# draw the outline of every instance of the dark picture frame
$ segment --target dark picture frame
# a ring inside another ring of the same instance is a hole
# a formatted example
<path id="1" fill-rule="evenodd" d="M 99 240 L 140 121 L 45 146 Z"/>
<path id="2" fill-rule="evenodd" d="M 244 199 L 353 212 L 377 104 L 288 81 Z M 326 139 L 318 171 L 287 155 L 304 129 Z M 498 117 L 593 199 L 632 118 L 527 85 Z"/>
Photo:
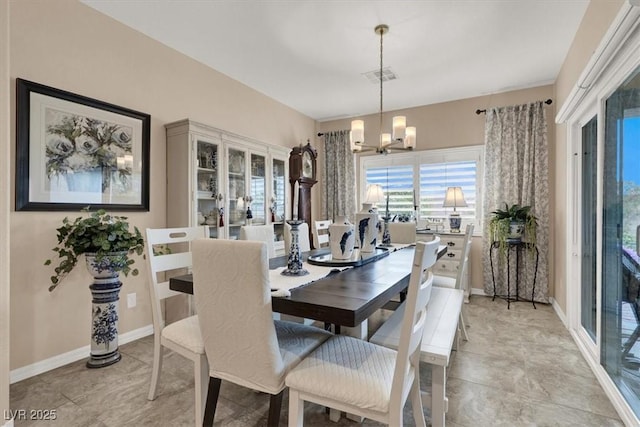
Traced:
<path id="1" fill-rule="evenodd" d="M 37 83 L 16 78 L 16 170 L 15 211 L 77 211 L 88 206 L 92 210 L 102 209 L 124 211 L 149 211 L 150 143 L 150 115 Z"/>

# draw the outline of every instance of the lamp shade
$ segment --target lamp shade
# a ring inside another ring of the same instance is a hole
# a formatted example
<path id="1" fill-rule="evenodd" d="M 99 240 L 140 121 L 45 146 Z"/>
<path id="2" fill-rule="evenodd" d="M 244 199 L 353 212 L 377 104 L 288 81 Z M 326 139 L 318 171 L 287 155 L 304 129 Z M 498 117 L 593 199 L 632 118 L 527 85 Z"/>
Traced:
<path id="1" fill-rule="evenodd" d="M 406 124 L 406 116 L 395 116 L 392 120 L 393 128 L 392 126 L 393 132 L 393 140 L 404 140 L 405 136 Z"/>
<path id="2" fill-rule="evenodd" d="M 415 148 L 416 142 L 416 128 L 414 127 L 407 127 L 405 131 L 404 146 L 406 148 L 411 149 Z"/>
<path id="3" fill-rule="evenodd" d="M 364 203 L 370 203 L 374 204 L 384 202 L 384 192 L 382 188 L 379 184 L 372 184 L 367 187 L 367 191 Z"/>
<path id="4" fill-rule="evenodd" d="M 448 187 L 446 191 L 445 198 L 443 205 L 443 207 L 453 207 L 454 209 L 457 207 L 466 207 L 467 205 L 461 187 Z"/>
<path id="5" fill-rule="evenodd" d="M 351 123 L 351 131 L 350 135 L 352 147 L 357 144 L 358 146 L 364 142 L 364 120 L 353 120 Z"/>

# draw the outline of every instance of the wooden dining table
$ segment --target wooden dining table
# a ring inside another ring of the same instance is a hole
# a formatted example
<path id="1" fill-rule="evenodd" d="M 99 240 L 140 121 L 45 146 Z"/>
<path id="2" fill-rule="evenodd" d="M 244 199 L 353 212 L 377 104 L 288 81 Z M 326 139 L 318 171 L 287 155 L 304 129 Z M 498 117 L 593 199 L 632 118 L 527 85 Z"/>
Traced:
<path id="1" fill-rule="evenodd" d="M 334 325 L 339 330 L 340 326 L 349 327 L 358 327 L 366 322 L 368 318 L 408 286 L 414 254 L 415 245 L 394 251 L 386 256 L 368 264 L 332 273 L 318 280 L 290 290 L 290 297 L 272 297 L 272 308 L 274 312 L 310 319 Z M 190 294 L 194 293 L 192 274 L 170 278 L 170 289 Z M 270 259 L 270 269 L 286 266 L 288 257 L 283 256 Z M 302 253 L 303 261 L 312 255 L 327 253 L 327 248 Z M 443 257 L 447 250 L 446 246 L 440 245 L 437 258 Z M 300 283 L 305 283 L 303 277 Z"/>

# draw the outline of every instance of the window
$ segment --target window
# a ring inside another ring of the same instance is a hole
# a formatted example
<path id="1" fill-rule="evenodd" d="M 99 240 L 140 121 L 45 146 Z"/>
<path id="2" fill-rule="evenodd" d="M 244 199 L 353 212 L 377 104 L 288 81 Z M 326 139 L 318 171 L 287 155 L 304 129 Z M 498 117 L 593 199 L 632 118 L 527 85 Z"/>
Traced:
<path id="1" fill-rule="evenodd" d="M 412 165 L 404 165 L 402 166 L 378 167 L 373 167 L 366 170 L 366 180 L 367 184 L 377 184 L 381 185 L 388 199 L 388 208 L 391 218 L 403 215 L 410 219 L 414 213 L 413 183 L 414 169 Z M 379 212 L 383 213 L 387 206 L 379 206 Z"/>
<path id="2" fill-rule="evenodd" d="M 361 200 L 362 202 L 368 184 L 380 184 L 389 198 L 389 212 L 392 217 L 403 215 L 411 217 L 415 214 L 421 222 L 433 219 L 447 218 L 453 209 L 442 207 L 447 187 L 458 186 L 462 188 L 467 206 L 456 208 L 463 220 L 463 226 L 468 223 L 474 223 L 476 231 L 481 232 L 480 222 L 482 217 L 480 192 L 482 176 L 482 165 L 483 145 L 466 147 L 392 154 L 385 156 L 370 156 L 361 158 Z M 385 207 L 381 206 L 378 211 L 384 212 Z M 418 209 L 414 212 L 414 204 Z"/>
<path id="3" fill-rule="evenodd" d="M 435 218 L 447 218 L 452 208 L 443 208 L 445 194 L 447 187 L 461 187 L 467 206 L 455 208 L 460 214 L 463 221 L 475 221 L 476 215 L 476 196 L 477 162 L 472 160 L 460 161 L 430 163 L 424 163 L 420 165 L 420 219 Z"/>

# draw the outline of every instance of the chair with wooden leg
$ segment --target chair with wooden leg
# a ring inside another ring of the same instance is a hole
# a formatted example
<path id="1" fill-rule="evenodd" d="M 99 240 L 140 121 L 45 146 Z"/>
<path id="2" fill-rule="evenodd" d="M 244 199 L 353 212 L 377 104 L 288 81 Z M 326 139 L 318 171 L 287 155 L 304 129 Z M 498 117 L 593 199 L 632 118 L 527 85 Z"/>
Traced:
<path id="1" fill-rule="evenodd" d="M 239 239 L 244 240 L 261 241 L 267 243 L 268 257 L 272 259 L 276 255 L 275 251 L 274 236 L 275 236 L 273 224 L 267 224 L 265 225 L 245 226 L 241 226 L 240 231 Z"/>
<path id="2" fill-rule="evenodd" d="M 421 346 L 427 307 L 431 292 L 433 277 L 428 269 L 435 263 L 439 244 L 439 238 L 430 242 L 417 242 L 415 251 L 404 314 L 402 320 L 400 342 L 397 351 L 359 339 L 343 335 L 336 335 L 320 346 L 287 375 L 286 384 L 289 388 L 289 427 L 303 426 L 304 401 L 311 402 L 381 422 L 394 427 L 403 425 L 403 409 L 407 398 L 411 399 L 414 419 L 417 426 L 426 426 L 419 385 L 419 367 Z"/>
<path id="3" fill-rule="evenodd" d="M 227 381 L 271 395 L 268 423 L 270 427 L 278 426 L 286 374 L 318 346 L 332 335 L 319 328 L 291 322 L 273 321 L 268 266 L 267 247 L 264 242 L 232 240 L 204 239 L 193 242 L 193 276 L 194 298 L 209 366 L 209 388 L 203 425 L 212 426 L 222 380 Z"/>
<path id="4" fill-rule="evenodd" d="M 314 242 L 314 248 L 316 249 L 329 246 L 329 236 L 328 232 L 329 228 L 333 221 L 331 220 L 321 220 L 319 221 L 314 221 L 314 231 L 313 236 Z"/>
<path id="5" fill-rule="evenodd" d="M 154 333 L 154 353 L 151 382 L 148 396 L 148 400 L 153 400 L 157 397 L 159 379 L 162 366 L 164 346 L 194 362 L 195 394 L 195 426 L 201 426 L 204 412 L 204 400 L 206 396 L 208 371 L 207 361 L 204 352 L 204 346 L 200 333 L 197 315 L 191 316 L 166 325 L 161 305 L 161 301 L 173 296 L 184 295 L 179 292 L 170 291 L 166 272 L 190 268 L 192 264 L 192 256 L 188 246 L 191 241 L 205 237 L 205 227 L 146 229 L 146 256 L 149 280 L 149 287 Z M 171 251 L 167 253 L 158 249 L 170 244 Z M 180 245 L 184 246 L 184 251 L 178 251 Z"/>

